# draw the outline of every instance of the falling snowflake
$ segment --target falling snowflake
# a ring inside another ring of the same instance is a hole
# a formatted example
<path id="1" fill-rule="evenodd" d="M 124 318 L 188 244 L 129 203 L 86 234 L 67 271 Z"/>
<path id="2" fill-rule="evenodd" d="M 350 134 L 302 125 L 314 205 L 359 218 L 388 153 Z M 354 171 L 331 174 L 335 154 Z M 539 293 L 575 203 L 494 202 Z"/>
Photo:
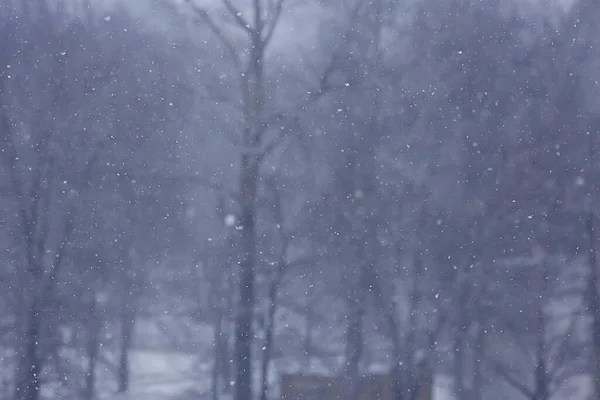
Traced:
<path id="1" fill-rule="evenodd" d="M 225 226 L 230 227 L 234 226 L 236 222 L 236 220 L 235 215 L 231 214 L 229 214 L 225 216 L 224 221 Z"/>

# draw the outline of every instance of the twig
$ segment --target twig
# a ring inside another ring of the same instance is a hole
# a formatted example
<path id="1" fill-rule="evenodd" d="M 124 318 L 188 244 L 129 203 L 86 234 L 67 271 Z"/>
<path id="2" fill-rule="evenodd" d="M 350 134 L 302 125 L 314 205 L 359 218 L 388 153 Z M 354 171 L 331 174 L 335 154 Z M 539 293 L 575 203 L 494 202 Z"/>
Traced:
<path id="1" fill-rule="evenodd" d="M 236 8 L 230 0 L 222 0 L 223 4 L 224 4 L 228 11 L 234 18 L 239 27 L 240 27 L 248 33 L 253 34 L 258 27 L 257 26 L 253 27 L 250 26 L 249 22 L 244 19 L 240 10 Z"/>

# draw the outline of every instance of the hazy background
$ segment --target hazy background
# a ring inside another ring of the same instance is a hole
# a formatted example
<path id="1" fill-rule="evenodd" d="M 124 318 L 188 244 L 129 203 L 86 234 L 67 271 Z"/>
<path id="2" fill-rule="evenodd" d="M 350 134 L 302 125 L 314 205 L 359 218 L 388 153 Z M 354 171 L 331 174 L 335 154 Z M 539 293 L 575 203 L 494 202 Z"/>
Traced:
<path id="1" fill-rule="evenodd" d="M 600 6 L 595 1 L 425 0 L 228 0 L 200 1 L 2 0 L 0 12 L 0 399 L 203 399 L 264 400 L 278 398 L 282 373 L 313 373 L 345 377 L 350 400 L 363 373 L 391 373 L 395 400 L 413 400 L 430 373 L 434 375 L 436 400 L 550 399 L 600 399 L 600 299 L 597 279 L 599 139 Z"/>

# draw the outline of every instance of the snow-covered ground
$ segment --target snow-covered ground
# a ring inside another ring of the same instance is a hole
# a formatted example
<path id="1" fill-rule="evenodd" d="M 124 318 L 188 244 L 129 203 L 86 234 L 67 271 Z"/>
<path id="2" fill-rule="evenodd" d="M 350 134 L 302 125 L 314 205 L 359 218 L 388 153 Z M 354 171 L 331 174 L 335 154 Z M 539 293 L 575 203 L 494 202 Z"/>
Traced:
<path id="1" fill-rule="evenodd" d="M 196 326 L 190 329 L 196 339 L 194 346 L 185 346 L 187 350 L 164 350 L 172 347 L 173 342 L 184 341 L 190 335 L 183 333 L 181 338 L 165 337 L 165 331 L 157 327 L 156 321 L 140 319 L 136 328 L 136 347 L 130 351 L 130 391 L 125 395 L 115 395 L 114 366 L 117 362 L 113 352 L 104 352 L 105 362 L 98 368 L 97 385 L 97 398 L 101 400 L 115 399 L 120 400 L 201 400 L 210 398 L 212 359 L 212 329 L 208 326 Z M 270 394 L 272 399 L 279 398 L 278 384 L 282 373 L 304 373 L 326 375 L 332 375 L 341 369 L 343 359 L 339 357 L 324 359 L 313 358 L 309 361 L 292 357 L 286 357 L 275 360 L 269 372 L 271 389 Z M 450 385 L 441 377 L 437 377 L 434 400 L 450 400 L 449 391 Z M 60 398 L 57 387 L 46 386 L 43 392 L 45 399 Z M 372 364 L 367 373 L 385 373 L 387 368 L 383 365 Z M 68 357 L 73 364 L 83 360 L 74 353 L 70 355 L 66 350 L 62 357 Z M 260 377 L 258 361 L 255 370 L 255 387 L 259 387 Z M 4 353 L 1 357 L 3 367 L 13 358 Z M 10 376 L 11 368 L 3 368 L 3 372 L 8 372 L 6 379 Z M 112 363 L 114 368 L 105 367 Z M 286 327 L 285 322 L 279 327 Z M 174 332 L 182 332 L 179 328 Z"/>
<path id="2" fill-rule="evenodd" d="M 210 388 L 210 365 L 206 363 L 199 363 L 195 356 L 185 353 L 143 350 L 133 350 L 130 355 L 131 387 L 129 395 L 122 398 L 139 399 L 145 399 L 168 400 L 182 397 L 189 393 L 208 393 Z M 114 394 L 107 392 L 100 394 L 99 398 L 115 398 Z"/>
<path id="3" fill-rule="evenodd" d="M 124 396 L 116 396 L 111 392 L 100 393 L 98 399 L 135 400 L 171 400 L 202 399 L 204 394 L 208 400 L 210 396 L 210 365 L 206 362 L 204 371 L 198 371 L 198 367 L 203 365 L 189 355 L 170 352 L 133 351 L 131 355 L 132 383 L 130 392 Z M 441 377 L 437 382 L 434 392 L 434 400 L 451 400 L 449 383 Z M 274 383 L 273 398 L 278 398 L 277 382 L 279 381 L 279 371 L 271 370 L 272 383 Z M 308 369 L 317 373 L 326 373 L 320 363 L 315 362 L 313 367 Z M 294 365 L 294 360 L 282 361 L 279 365 Z"/>
<path id="4" fill-rule="evenodd" d="M 132 351 L 131 358 L 132 379 L 130 392 L 127 396 L 116 397 L 111 393 L 100 394 L 99 399 L 136 400 L 175 400 L 198 399 L 210 397 L 210 362 L 201 363 L 193 357 L 182 353 L 151 351 Z M 283 367 L 278 371 L 277 366 L 270 371 L 271 381 L 273 387 L 272 398 L 279 398 L 277 387 L 282 370 L 294 370 L 298 363 L 293 360 L 281 360 L 277 364 Z M 436 386 L 434 390 L 434 400 L 451 400 L 449 381 L 441 377 L 436 380 Z M 316 361 L 307 369 L 313 373 L 327 374 L 321 362 Z M 372 371 L 379 374 L 385 371 Z"/>

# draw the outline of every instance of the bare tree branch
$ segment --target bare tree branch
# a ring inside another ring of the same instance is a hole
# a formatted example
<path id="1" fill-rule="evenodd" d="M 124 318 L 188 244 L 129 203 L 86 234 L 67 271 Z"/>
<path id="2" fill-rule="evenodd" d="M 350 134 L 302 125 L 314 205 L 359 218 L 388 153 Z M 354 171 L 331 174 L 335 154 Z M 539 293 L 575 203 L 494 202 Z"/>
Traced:
<path id="1" fill-rule="evenodd" d="M 230 0 L 222 0 L 223 4 L 224 4 L 228 11 L 234 18 L 238 26 L 250 34 L 254 34 L 255 30 L 258 29 L 258 26 L 251 27 L 248 21 L 243 18 L 240 10 L 236 8 Z M 254 1 L 260 1 L 256 0 Z"/>
<path id="2" fill-rule="evenodd" d="M 331 83 L 331 79 L 339 65 L 340 60 L 347 51 L 348 35 L 344 35 L 344 39 L 333 54 L 331 59 L 321 74 L 316 88 L 306 91 L 307 95 L 305 99 L 287 110 L 275 112 L 265 117 L 261 123 L 262 127 L 268 127 L 274 124 L 280 123 L 287 119 L 297 117 L 297 113 L 305 110 L 324 96 L 329 93 L 348 88 L 349 84 L 336 85 Z M 285 0 L 277 0 L 274 19 L 267 34 L 269 40 L 280 17 Z M 270 143 L 263 147 L 263 157 L 267 155 L 283 141 L 284 132 L 280 132 L 282 133 Z M 353 6 L 351 14 L 352 29 L 354 28 L 353 24 L 357 19 L 364 0 L 357 0 L 356 4 Z M 268 130 L 263 129 L 263 134 Z M 262 139 L 261 134 L 258 139 Z M 267 40 L 262 43 L 268 43 Z"/>
<path id="3" fill-rule="evenodd" d="M 505 366 L 504 366 L 499 363 L 488 360 L 486 361 L 494 371 L 497 374 L 501 377 L 511 386 L 520 392 L 526 398 L 530 399 L 534 398 L 534 393 L 524 384 L 514 377 L 507 371 Z"/>
<path id="4" fill-rule="evenodd" d="M 262 9 L 261 0 L 253 0 L 254 25 L 253 34 L 258 36 L 259 39 L 261 39 L 260 36 L 263 30 L 264 22 L 262 18 Z M 261 42 L 261 49 L 264 49 L 264 42 Z M 229 0 L 222 0 L 225 1 L 231 1 Z"/>
<path id="5" fill-rule="evenodd" d="M 560 337 L 555 340 L 549 347 L 550 347 L 549 351 L 551 351 L 553 347 L 557 346 L 558 348 L 552 356 L 554 360 L 553 364 L 549 366 L 548 374 L 551 380 L 555 380 L 561 368 L 564 367 L 564 361 L 563 361 L 568 354 L 571 340 L 575 331 L 577 325 L 578 317 L 572 317 L 569 326 L 566 332 L 560 334 Z"/>

